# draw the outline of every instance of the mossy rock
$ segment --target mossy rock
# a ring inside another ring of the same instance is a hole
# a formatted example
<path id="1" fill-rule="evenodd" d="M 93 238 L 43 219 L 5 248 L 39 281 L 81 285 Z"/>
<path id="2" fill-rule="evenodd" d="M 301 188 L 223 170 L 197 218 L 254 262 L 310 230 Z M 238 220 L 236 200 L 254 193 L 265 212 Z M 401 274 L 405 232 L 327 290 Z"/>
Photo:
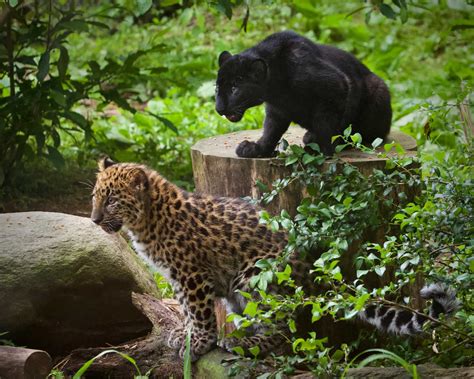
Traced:
<path id="1" fill-rule="evenodd" d="M 151 330 L 151 323 L 131 304 L 131 292 L 147 293 L 158 297 L 157 289 L 151 274 L 121 236 L 107 234 L 86 218 L 59 213 L 41 212 L 0 214 L 0 278 L 1 283 L 0 300 L 0 332 L 9 332 L 4 338 L 13 340 L 16 344 L 45 350 L 53 354 L 60 354 L 77 347 L 95 346 L 118 343 L 144 335 Z"/>

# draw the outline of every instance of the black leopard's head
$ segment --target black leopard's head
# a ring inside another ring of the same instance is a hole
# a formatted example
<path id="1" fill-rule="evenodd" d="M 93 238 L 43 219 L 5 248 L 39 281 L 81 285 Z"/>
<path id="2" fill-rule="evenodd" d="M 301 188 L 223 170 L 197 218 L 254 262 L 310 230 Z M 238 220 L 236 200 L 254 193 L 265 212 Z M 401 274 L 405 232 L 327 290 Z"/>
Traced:
<path id="1" fill-rule="evenodd" d="M 99 161 L 99 169 L 95 186 L 93 192 L 91 220 L 98 225 L 104 230 L 109 233 L 117 232 L 124 226 L 130 229 L 138 227 L 143 221 L 148 203 L 148 193 L 149 181 L 143 166 L 137 164 L 123 163 L 116 163 L 108 158 L 104 158 Z"/>
<path id="2" fill-rule="evenodd" d="M 243 55 L 238 54 L 234 55 L 224 50 L 219 57 L 219 68 L 216 85 L 216 111 L 232 122 L 237 122 L 241 120 L 246 110 L 251 107 L 262 104 L 264 99 L 268 67 L 264 60 Z"/>

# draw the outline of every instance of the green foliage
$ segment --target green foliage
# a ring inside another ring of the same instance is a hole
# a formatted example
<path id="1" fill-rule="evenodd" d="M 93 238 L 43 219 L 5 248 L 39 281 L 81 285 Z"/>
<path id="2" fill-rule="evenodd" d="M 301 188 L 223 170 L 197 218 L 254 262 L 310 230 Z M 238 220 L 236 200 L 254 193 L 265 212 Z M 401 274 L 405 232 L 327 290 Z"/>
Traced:
<path id="1" fill-rule="evenodd" d="M 15 346 L 15 344 L 10 340 L 3 338 L 1 338 L 2 337 L 8 334 L 8 332 L 0 332 L 0 340 L 0 346 Z"/>
<path id="2" fill-rule="evenodd" d="M 57 369 L 52 369 L 47 378 L 50 379 L 65 379 L 65 374 L 61 371 Z"/>
<path id="3" fill-rule="evenodd" d="M 158 289 L 159 289 L 161 297 L 164 298 L 172 298 L 174 294 L 173 290 L 171 286 L 163 277 L 163 276 L 158 273 L 154 273 L 154 279 Z"/>
<path id="4" fill-rule="evenodd" d="M 32 160 L 36 157 L 45 157 L 58 167 L 64 166 L 65 162 L 59 148 L 65 136 L 75 136 L 79 133 L 86 143 L 93 138 L 90 120 L 79 109 L 91 100 L 97 110 L 112 103 L 133 113 L 137 110 L 130 105 L 131 100 L 138 101 L 139 97 L 133 91 L 137 82 L 157 80 L 156 72 L 162 69 L 151 66 L 144 69 L 136 67 L 136 61 L 147 53 L 163 50 L 165 45 L 157 44 L 144 50 L 136 49 L 129 54 L 118 59 L 109 58 L 99 64 L 96 60 L 89 60 L 86 67 L 81 67 L 80 75 L 71 66 L 70 42 L 72 34 L 80 34 L 108 28 L 101 20 L 107 16 L 98 14 L 86 15 L 67 9 L 53 7 L 52 2 L 38 2 L 35 9 L 25 4 L 17 9 L 9 4 L 4 10 L 5 20 L 0 26 L 0 33 L 4 42 L 4 48 L 0 50 L 0 70 L 8 74 L 7 79 L 0 82 L 2 97 L 0 104 L 0 186 L 5 182 L 11 184 L 15 170 L 21 168 L 21 162 L 25 159 Z M 176 130 L 173 124 L 163 116 L 153 114 L 159 122 L 172 129 Z M 126 91 L 130 100 L 124 98 Z"/>
<path id="5" fill-rule="evenodd" d="M 370 154 L 377 154 L 387 159 L 386 168 L 363 174 L 356 167 L 337 158 L 327 161 L 321 155 L 311 155 L 299 146 L 291 146 L 281 157 L 292 168 L 290 178 L 278 179 L 260 201 L 268 203 L 292 182 L 297 181 L 307 190 L 308 196 L 302 200 L 293 218 L 285 210 L 273 218 L 263 211 L 260 219 L 274 230 L 287 229 L 290 239 L 281 260 L 261 260 L 256 264 L 262 271 L 252 279 L 251 284 L 260 293 L 260 299 L 249 303 L 242 316 L 232 315 L 231 319 L 238 319 L 240 327 L 235 336 L 243 335 L 243 329 L 253 324 L 274 325 L 279 320 L 285 320 L 291 333 L 297 332 L 295 318 L 302 306 L 312 309 L 312 323 L 328 315 L 337 321 L 351 319 L 369 302 L 393 305 L 386 297 L 394 298 L 411 310 L 405 288 L 421 277 L 427 282 L 444 282 L 455 288 L 464 306 L 450 323 L 441 322 L 440 327 L 431 339 L 426 335 L 421 346 L 412 346 L 405 340 L 392 338 L 387 347 L 397 353 L 382 352 L 363 359 L 362 365 L 388 358 L 400 364 L 415 376 L 416 367 L 405 362 L 405 359 L 420 361 L 431 360 L 444 365 L 466 363 L 472 351 L 465 346 L 474 340 L 472 310 L 474 304 L 470 286 L 474 277 L 472 266 L 474 213 L 473 168 L 473 146 L 458 141 L 457 149 L 448 151 L 430 146 L 430 150 L 422 149 L 423 161 L 403 151 L 401 146 L 391 143 L 376 151 L 363 145 L 360 136 L 351 135 L 349 127 L 340 138 L 346 148 L 358 148 Z M 348 346 L 341 350 L 329 345 L 327 339 L 319 337 L 317 329 L 304 338 L 295 333 L 292 337 L 293 357 L 274 357 L 277 372 L 281 373 L 303 363 L 319 376 L 339 374 L 343 363 L 348 364 L 348 353 L 357 346 L 347 340 Z M 297 250 L 304 258 L 316 248 L 319 253 L 310 272 L 316 273 L 315 284 L 326 289 L 317 296 L 307 294 L 291 280 L 291 272 L 285 262 L 288 255 Z M 275 282 L 292 290 L 291 295 L 276 295 L 267 291 L 269 284 Z M 347 271 L 347 254 L 356 257 L 353 268 L 356 272 L 354 279 Z M 368 238 L 382 228 L 385 235 L 383 243 Z M 368 286 L 366 280 L 369 276 L 371 284 L 379 276 L 379 287 Z M 444 122 L 454 122 L 445 117 Z"/>

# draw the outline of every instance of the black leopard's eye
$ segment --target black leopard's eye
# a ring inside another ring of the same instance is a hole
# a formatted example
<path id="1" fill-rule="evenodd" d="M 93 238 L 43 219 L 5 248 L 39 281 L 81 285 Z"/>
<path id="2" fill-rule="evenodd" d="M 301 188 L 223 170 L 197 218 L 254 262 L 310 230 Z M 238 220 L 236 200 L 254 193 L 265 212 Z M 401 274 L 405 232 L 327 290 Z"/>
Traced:
<path id="1" fill-rule="evenodd" d="M 241 82 L 243 79 L 243 77 L 241 76 L 237 76 L 236 78 L 236 82 Z"/>

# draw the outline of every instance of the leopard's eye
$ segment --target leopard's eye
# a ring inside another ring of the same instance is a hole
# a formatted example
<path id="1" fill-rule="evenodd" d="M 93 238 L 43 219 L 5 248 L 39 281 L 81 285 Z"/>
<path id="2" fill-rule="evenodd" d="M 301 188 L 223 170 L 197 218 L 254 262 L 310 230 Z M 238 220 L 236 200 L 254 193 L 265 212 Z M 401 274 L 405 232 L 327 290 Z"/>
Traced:
<path id="1" fill-rule="evenodd" d="M 241 82 L 243 79 L 243 77 L 241 76 L 237 76 L 236 78 L 236 82 Z"/>
<path id="2" fill-rule="evenodd" d="M 116 204 L 117 201 L 116 198 L 115 198 L 111 196 L 109 196 L 106 201 L 106 205 L 112 205 Z"/>

